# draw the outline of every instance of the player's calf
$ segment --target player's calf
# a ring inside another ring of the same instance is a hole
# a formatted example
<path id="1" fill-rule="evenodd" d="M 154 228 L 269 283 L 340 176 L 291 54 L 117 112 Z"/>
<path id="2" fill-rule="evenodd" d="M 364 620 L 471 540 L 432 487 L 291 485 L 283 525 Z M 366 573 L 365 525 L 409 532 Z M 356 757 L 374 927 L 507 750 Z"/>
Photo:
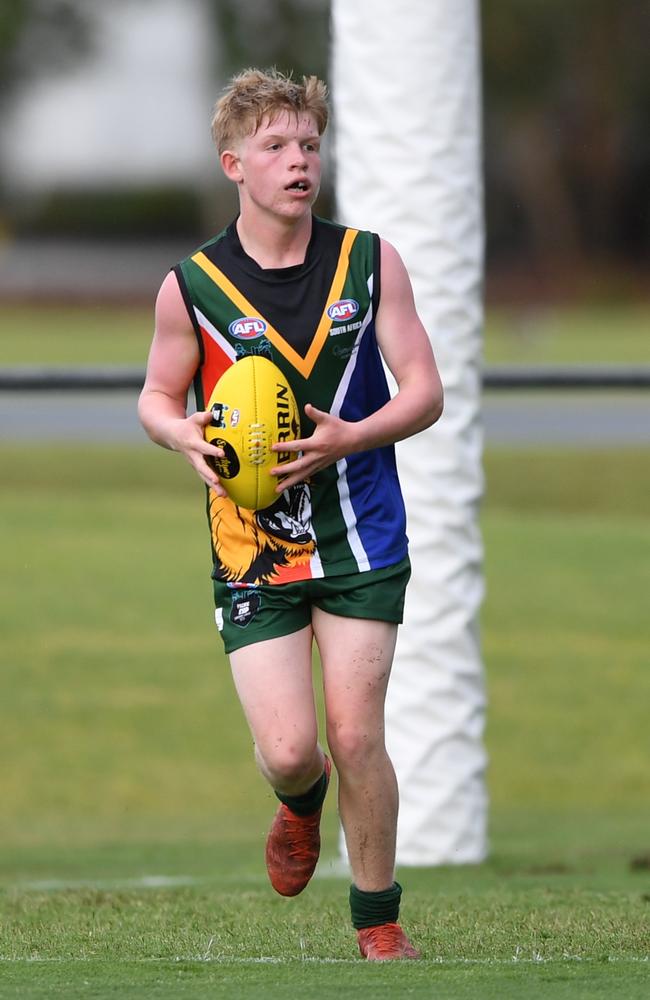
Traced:
<path id="1" fill-rule="evenodd" d="M 325 755 L 324 773 L 306 795 L 295 797 L 282 796 L 276 792 L 282 803 L 275 815 L 266 843 L 266 863 L 268 875 L 274 889 L 283 896 L 296 896 L 306 887 L 314 872 L 320 855 L 320 822 L 323 803 L 329 783 L 331 771 L 331 760 Z"/>

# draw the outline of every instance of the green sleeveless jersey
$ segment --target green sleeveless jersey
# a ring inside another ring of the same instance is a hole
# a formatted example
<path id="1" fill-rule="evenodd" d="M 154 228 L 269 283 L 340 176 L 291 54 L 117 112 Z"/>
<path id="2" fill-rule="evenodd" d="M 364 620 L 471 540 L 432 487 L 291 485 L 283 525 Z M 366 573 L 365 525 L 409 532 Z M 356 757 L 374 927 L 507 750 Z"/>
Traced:
<path id="1" fill-rule="evenodd" d="M 315 427 L 303 412 L 306 403 L 350 421 L 360 420 L 383 406 L 390 396 L 375 336 L 375 317 L 379 301 L 379 241 L 376 235 L 347 228 L 315 218 L 304 264 L 280 269 L 263 269 L 242 250 L 234 223 L 174 268 L 199 343 L 200 361 L 194 382 L 197 409 L 204 409 L 221 374 L 241 357 L 256 353 L 272 360 L 287 376 L 301 412 L 301 437 L 308 437 Z M 253 513 L 207 491 L 215 578 L 237 585 L 272 584 L 380 568 L 397 563 L 407 555 L 404 509 L 392 446 L 350 455 L 313 476 L 309 482 L 289 488 L 271 508 Z"/>

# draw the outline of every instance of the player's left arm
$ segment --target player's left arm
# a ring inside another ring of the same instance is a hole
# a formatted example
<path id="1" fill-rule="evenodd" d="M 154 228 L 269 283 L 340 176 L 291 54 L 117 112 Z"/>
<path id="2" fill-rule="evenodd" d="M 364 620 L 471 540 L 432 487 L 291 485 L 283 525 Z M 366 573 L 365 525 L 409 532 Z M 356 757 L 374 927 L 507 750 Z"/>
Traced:
<path id="1" fill-rule="evenodd" d="M 379 347 L 385 361 L 397 383 L 398 393 L 377 412 L 360 422 L 366 448 L 390 444 L 411 436 L 436 422 L 440 418 L 443 408 L 443 389 L 430 340 L 416 309 L 411 282 L 405 266 L 396 249 L 390 243 L 381 240 L 381 290 L 376 322 L 376 334 Z"/>
<path id="2" fill-rule="evenodd" d="M 380 351 L 398 386 L 398 393 L 376 412 L 357 422 L 347 421 L 307 404 L 304 411 L 315 424 L 315 430 L 310 438 L 283 443 L 282 449 L 303 452 L 295 461 L 277 468 L 277 473 L 284 476 L 283 488 L 302 481 L 346 455 L 394 443 L 410 436 L 433 424 L 441 415 L 443 407 L 443 389 L 429 338 L 416 310 L 411 282 L 401 257 L 392 245 L 381 240 L 381 291 L 375 326 Z"/>

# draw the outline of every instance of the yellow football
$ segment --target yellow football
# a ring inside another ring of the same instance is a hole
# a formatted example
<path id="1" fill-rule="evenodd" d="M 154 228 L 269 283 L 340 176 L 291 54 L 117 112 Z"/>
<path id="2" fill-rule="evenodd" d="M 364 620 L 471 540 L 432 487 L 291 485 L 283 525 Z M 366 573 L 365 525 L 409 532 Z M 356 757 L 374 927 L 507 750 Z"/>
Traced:
<path id="1" fill-rule="evenodd" d="M 272 452 L 272 443 L 294 440 L 300 437 L 300 421 L 298 407 L 290 385 L 284 374 L 273 362 L 261 356 L 247 355 L 232 364 L 219 379 L 209 400 L 207 409 L 212 412 L 212 419 L 205 429 L 205 439 L 224 450 L 225 458 L 211 460 L 221 483 L 235 504 L 251 510 L 264 509 L 275 502 L 279 495 L 275 492 L 279 479 L 269 473 L 271 468 L 291 461 L 297 456 L 291 452 Z"/>

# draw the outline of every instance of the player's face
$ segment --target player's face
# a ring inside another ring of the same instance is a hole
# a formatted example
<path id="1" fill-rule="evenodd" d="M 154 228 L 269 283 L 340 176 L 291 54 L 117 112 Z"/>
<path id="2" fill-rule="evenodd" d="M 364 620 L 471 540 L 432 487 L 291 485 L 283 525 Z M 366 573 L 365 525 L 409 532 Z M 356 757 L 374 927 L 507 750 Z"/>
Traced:
<path id="1" fill-rule="evenodd" d="M 297 219 L 310 212 L 319 190 L 321 174 L 320 151 L 320 139 L 313 116 L 286 112 L 271 121 L 265 119 L 256 133 L 243 140 L 237 152 L 238 181 L 242 198 L 255 205 L 257 209 L 290 219 Z"/>

